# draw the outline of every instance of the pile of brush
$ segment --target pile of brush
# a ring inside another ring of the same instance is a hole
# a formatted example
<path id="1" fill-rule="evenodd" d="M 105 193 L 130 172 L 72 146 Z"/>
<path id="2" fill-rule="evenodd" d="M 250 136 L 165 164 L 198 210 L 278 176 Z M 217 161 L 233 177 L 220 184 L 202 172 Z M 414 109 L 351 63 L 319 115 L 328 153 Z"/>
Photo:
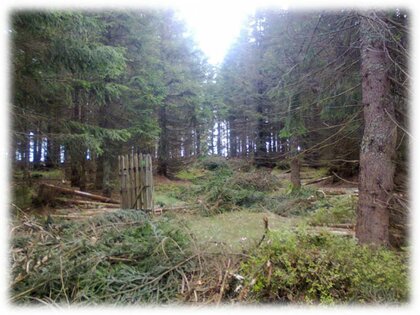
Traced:
<path id="1" fill-rule="evenodd" d="M 37 217 L 20 212 L 15 214 L 12 221 L 10 252 L 11 258 L 10 301 L 15 304 L 39 303 L 44 304 L 119 304 L 123 305 L 145 303 L 161 304 L 166 303 L 221 303 L 230 295 L 230 284 L 233 279 L 231 274 L 239 265 L 239 257 L 212 251 L 208 248 L 198 247 L 193 235 L 189 234 L 182 226 L 172 224 L 167 218 L 161 217 L 157 220 L 140 211 L 134 210 L 122 210 L 117 212 L 100 215 L 84 220 L 55 219 L 50 217 Z"/>
<path id="2" fill-rule="evenodd" d="M 198 260 L 197 255 L 188 250 L 188 238 L 181 232 L 163 220 L 155 222 L 142 212 L 126 210 L 80 221 L 65 220 L 59 221 L 20 214 L 13 219 L 11 243 L 11 294 L 10 298 L 13 303 L 76 303 L 85 304 L 110 303 L 115 304 L 146 303 L 163 303 L 174 300 L 181 292 L 181 285 L 197 268 Z"/>

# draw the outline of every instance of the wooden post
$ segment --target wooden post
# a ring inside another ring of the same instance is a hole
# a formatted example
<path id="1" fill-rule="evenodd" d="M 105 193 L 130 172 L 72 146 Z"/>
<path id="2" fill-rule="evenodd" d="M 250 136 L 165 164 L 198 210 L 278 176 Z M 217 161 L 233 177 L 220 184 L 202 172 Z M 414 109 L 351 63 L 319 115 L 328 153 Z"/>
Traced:
<path id="1" fill-rule="evenodd" d="M 131 206 L 131 190 L 130 171 L 130 160 L 127 153 L 126 157 L 125 155 L 126 168 L 127 172 L 126 173 L 126 177 L 127 195 L 127 200 L 126 209 L 129 209 Z"/>
<path id="2" fill-rule="evenodd" d="M 121 161 L 121 157 L 119 154 L 118 159 L 118 174 L 120 178 L 120 207 L 123 208 L 123 200 L 122 187 L 123 189 L 122 184 L 122 172 Z"/>
<path id="3" fill-rule="evenodd" d="M 135 184 L 135 196 L 136 200 L 135 205 L 135 209 L 140 209 L 140 204 L 139 199 L 140 199 L 139 195 L 140 191 L 139 182 L 139 174 L 138 159 L 138 155 L 136 152 L 134 155 L 134 166 Z"/>
<path id="4" fill-rule="evenodd" d="M 149 210 L 149 202 L 148 187 L 149 189 L 148 180 L 148 157 L 146 154 L 144 157 L 145 165 L 144 170 L 145 168 L 144 184 L 145 190 L 144 188 L 145 195 L 144 193 L 145 198 L 144 201 L 145 205 L 144 206 L 145 210 Z"/>
<path id="5" fill-rule="evenodd" d="M 131 198 L 130 209 L 135 209 L 136 197 L 135 175 L 134 159 L 134 155 L 132 152 L 130 155 L 130 171 L 131 189 Z"/>
<path id="6" fill-rule="evenodd" d="M 150 154 L 148 155 L 149 161 L 149 185 L 150 203 L 150 210 L 153 211 L 154 207 L 154 199 L 153 197 L 154 193 L 153 176 L 152 159 Z"/>
<path id="7" fill-rule="evenodd" d="M 126 177 L 125 158 L 124 156 L 121 156 L 121 182 L 122 200 L 122 208 L 125 209 L 127 204 L 127 188 Z"/>
<path id="8" fill-rule="evenodd" d="M 141 198 L 141 202 L 140 209 L 144 209 L 145 207 L 145 186 L 144 179 L 145 181 L 144 163 L 144 158 L 143 154 L 140 153 L 139 155 L 140 159 L 140 180 Z"/>

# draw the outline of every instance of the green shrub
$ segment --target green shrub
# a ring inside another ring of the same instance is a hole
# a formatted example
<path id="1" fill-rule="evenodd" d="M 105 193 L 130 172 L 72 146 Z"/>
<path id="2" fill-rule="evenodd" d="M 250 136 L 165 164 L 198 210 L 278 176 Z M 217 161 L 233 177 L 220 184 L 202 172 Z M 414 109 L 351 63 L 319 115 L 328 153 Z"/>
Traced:
<path id="1" fill-rule="evenodd" d="M 268 172 L 254 171 L 255 172 L 241 173 L 235 173 L 229 181 L 228 184 L 234 187 L 237 186 L 241 188 L 249 190 L 266 191 L 273 191 L 281 186 L 280 182 L 277 177 L 273 175 Z"/>
<path id="2" fill-rule="evenodd" d="M 122 210 L 116 213 L 109 214 L 80 222 L 70 221 L 54 222 L 50 231 L 37 230 L 37 234 L 32 232 L 30 239 L 18 235 L 12 238 L 12 249 L 21 256 L 16 258 L 12 268 L 12 276 L 15 280 L 12 286 L 11 295 L 14 302 L 23 303 L 41 301 L 47 301 L 94 304 L 103 302 L 115 304 L 160 303 L 176 300 L 184 275 L 190 273 L 194 268 L 190 263 L 191 254 L 188 249 L 189 240 L 180 230 L 163 218 L 156 224 L 140 211 Z M 18 229 L 24 229 L 23 225 Z M 25 255 L 30 252 L 30 256 Z"/>
<path id="3" fill-rule="evenodd" d="M 154 200 L 155 198 L 155 203 L 158 207 L 167 206 L 174 206 L 178 205 L 183 204 L 185 199 L 183 194 L 184 190 L 188 191 L 188 187 L 180 186 L 172 183 L 163 183 L 155 186 L 155 193 Z"/>
<path id="4" fill-rule="evenodd" d="M 342 224 L 343 223 L 354 223 L 355 219 L 356 199 L 352 196 L 341 196 L 339 197 L 335 197 L 322 199 L 316 202 L 314 206 L 316 210 L 308 215 L 308 223 L 314 225 Z"/>
<path id="5" fill-rule="evenodd" d="M 190 169 L 186 169 L 182 170 L 176 174 L 176 178 L 183 180 L 194 180 L 198 178 L 202 177 L 206 174 L 203 171 L 203 170 L 195 168 L 188 168 Z"/>
<path id="6" fill-rule="evenodd" d="M 22 209 L 26 208 L 31 206 L 32 202 L 32 198 L 33 199 L 35 195 L 34 188 L 29 186 L 25 183 L 23 183 L 15 186 L 13 190 L 13 195 L 12 202 L 18 207 Z"/>
<path id="7" fill-rule="evenodd" d="M 208 170 L 212 171 L 224 168 L 227 168 L 228 166 L 226 159 L 222 157 L 208 157 L 200 161 L 201 166 L 205 169 Z"/>
<path id="8" fill-rule="evenodd" d="M 250 207 L 256 203 L 264 200 L 264 192 L 255 190 L 250 186 L 244 183 L 242 179 L 238 181 L 235 173 L 229 168 L 220 168 L 211 173 L 201 185 L 193 187 L 190 191 L 190 194 L 197 196 L 209 206 L 202 210 L 204 210 L 206 214 L 213 214 L 208 212 L 209 208 L 213 213 L 220 213 L 233 210 L 239 207 Z"/>
<path id="9" fill-rule="evenodd" d="M 313 205 L 312 205 L 311 201 L 306 198 L 291 198 L 285 195 L 280 195 L 278 196 L 266 196 L 262 204 L 264 208 L 276 214 L 283 216 L 300 216 L 305 215 L 312 210 Z"/>
<path id="10" fill-rule="evenodd" d="M 316 190 L 310 187 L 303 187 L 300 189 L 293 190 L 290 184 L 285 191 L 286 192 L 280 191 L 265 197 L 263 205 L 266 209 L 274 213 L 284 216 L 299 216 L 306 215 L 314 210 L 314 202 L 325 197 L 319 194 Z"/>
<path id="11" fill-rule="evenodd" d="M 305 303 L 321 303 L 325 304 L 336 303 L 395 303 L 407 301 L 409 295 L 407 257 L 405 252 L 398 253 L 387 249 L 375 249 L 358 245 L 355 240 L 332 235 L 326 232 L 319 235 L 311 235 L 305 232 L 296 232 L 285 231 L 274 233 L 269 233 L 269 240 L 262 245 L 241 267 L 241 275 L 245 276 L 246 284 L 250 286 L 250 292 L 247 299 L 263 302 L 271 302 L 275 301 Z"/>

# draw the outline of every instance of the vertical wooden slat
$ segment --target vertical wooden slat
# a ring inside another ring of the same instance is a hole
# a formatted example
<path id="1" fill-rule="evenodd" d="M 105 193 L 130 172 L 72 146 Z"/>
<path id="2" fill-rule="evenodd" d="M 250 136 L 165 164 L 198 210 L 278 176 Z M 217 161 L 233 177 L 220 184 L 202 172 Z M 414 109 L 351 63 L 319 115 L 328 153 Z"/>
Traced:
<path id="1" fill-rule="evenodd" d="M 124 156 L 121 156 L 121 181 L 122 199 L 122 208 L 125 209 L 126 207 L 126 191 L 127 187 L 126 184 L 126 180 L 125 171 L 126 173 L 125 166 L 125 160 Z"/>
<path id="2" fill-rule="evenodd" d="M 149 174 L 149 159 L 147 154 L 145 159 L 146 161 L 146 165 L 145 169 L 146 173 L 146 209 L 149 210 L 150 210 L 150 196 L 149 189 L 150 191 Z"/>
<path id="3" fill-rule="evenodd" d="M 131 194 L 130 209 L 134 208 L 133 207 L 133 205 L 135 200 L 134 187 L 135 183 L 134 176 L 133 157 L 133 155 L 131 152 L 129 156 L 130 162 L 130 196 Z"/>
<path id="4" fill-rule="evenodd" d="M 145 179 L 144 162 L 144 158 L 143 154 L 140 153 L 139 158 L 140 156 L 140 179 L 141 197 L 141 205 L 140 209 L 145 209 L 145 196 L 144 198 L 145 192 Z"/>
<path id="5" fill-rule="evenodd" d="M 153 182 L 153 178 L 152 159 L 150 153 L 148 156 L 149 162 L 149 182 L 148 180 L 149 188 L 149 202 L 150 210 L 153 211 L 154 207 L 154 202 L 153 195 L 154 191 Z"/>
<path id="6" fill-rule="evenodd" d="M 128 153 L 125 157 L 126 167 L 127 170 L 126 175 L 127 196 L 127 208 L 130 208 L 131 206 L 131 187 L 130 172 L 129 157 Z"/>
<path id="7" fill-rule="evenodd" d="M 130 163 L 131 171 L 130 169 L 131 191 L 131 200 L 130 207 L 131 209 L 135 209 L 136 196 L 135 189 L 135 175 L 134 158 L 134 154 L 133 151 L 130 155 Z"/>
<path id="8" fill-rule="evenodd" d="M 142 156 L 139 152 L 138 157 L 138 177 L 139 183 L 138 181 L 139 191 L 139 201 L 138 208 L 141 209 L 142 209 L 142 173 L 141 174 L 142 168 Z"/>
<path id="9" fill-rule="evenodd" d="M 135 205 L 135 209 L 140 209 L 139 206 L 139 197 L 138 195 L 140 191 L 139 182 L 139 176 L 138 159 L 138 155 L 136 152 L 134 155 L 134 166 L 135 184 L 135 196 L 136 200 Z"/>
<path id="10" fill-rule="evenodd" d="M 148 193 L 148 162 L 147 155 L 144 155 L 144 206 L 145 210 L 149 210 Z"/>
<path id="11" fill-rule="evenodd" d="M 120 180 L 120 207 L 123 208 L 123 204 L 122 191 L 122 178 L 121 174 L 122 176 L 121 163 L 121 157 L 119 154 L 118 159 L 118 173 Z"/>

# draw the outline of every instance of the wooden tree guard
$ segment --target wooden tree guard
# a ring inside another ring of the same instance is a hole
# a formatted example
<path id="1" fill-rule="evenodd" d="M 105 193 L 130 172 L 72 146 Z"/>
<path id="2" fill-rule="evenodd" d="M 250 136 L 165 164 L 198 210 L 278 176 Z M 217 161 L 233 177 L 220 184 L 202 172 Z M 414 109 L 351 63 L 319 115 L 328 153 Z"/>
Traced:
<path id="1" fill-rule="evenodd" d="M 118 156 L 119 172 L 121 187 L 120 193 L 121 195 L 121 208 L 126 209 L 138 209 L 152 211 L 154 207 L 153 194 L 154 189 L 153 185 L 152 162 L 151 156 L 148 154 L 146 155 L 134 153 L 129 155 L 122 155 Z"/>

